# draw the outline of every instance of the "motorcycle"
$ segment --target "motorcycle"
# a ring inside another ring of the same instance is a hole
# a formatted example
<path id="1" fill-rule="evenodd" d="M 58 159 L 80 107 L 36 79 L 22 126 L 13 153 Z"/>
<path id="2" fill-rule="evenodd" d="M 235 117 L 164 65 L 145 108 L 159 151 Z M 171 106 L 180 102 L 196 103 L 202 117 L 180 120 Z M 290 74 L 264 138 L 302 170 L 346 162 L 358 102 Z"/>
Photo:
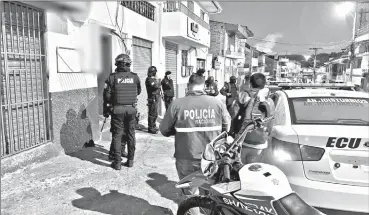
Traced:
<path id="1" fill-rule="evenodd" d="M 176 184 L 176 188 L 183 189 L 190 189 L 197 188 L 203 194 L 199 195 L 193 195 L 181 202 L 178 208 L 177 215 L 191 214 L 195 208 L 201 208 L 201 213 L 195 212 L 200 214 L 219 215 L 325 215 L 306 203 L 291 189 L 287 178 L 281 170 L 274 166 L 262 163 L 255 163 L 243 165 L 240 158 L 243 142 L 247 133 L 259 128 L 265 128 L 263 125 L 272 119 L 272 117 L 263 120 L 257 119 L 248 124 L 242 134 L 238 138 L 234 139 L 225 132 L 222 133 L 209 143 L 202 155 L 201 166 L 201 170 L 190 175 L 184 178 Z"/>

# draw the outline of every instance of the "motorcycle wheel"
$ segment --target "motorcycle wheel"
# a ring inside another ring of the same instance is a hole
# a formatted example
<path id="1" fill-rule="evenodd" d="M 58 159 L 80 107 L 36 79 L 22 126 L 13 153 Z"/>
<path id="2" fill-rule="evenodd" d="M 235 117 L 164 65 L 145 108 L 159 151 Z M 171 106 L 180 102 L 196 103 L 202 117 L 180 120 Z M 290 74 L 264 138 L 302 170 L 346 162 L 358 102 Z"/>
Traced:
<path id="1" fill-rule="evenodd" d="M 209 215 L 223 215 L 223 213 L 220 213 L 216 208 L 215 202 L 211 199 L 207 197 L 203 196 L 195 196 L 190 198 L 189 198 L 180 203 L 180 204 L 177 211 L 177 215 L 192 215 L 190 210 L 196 208 L 201 208 L 200 210 L 200 214 Z"/>

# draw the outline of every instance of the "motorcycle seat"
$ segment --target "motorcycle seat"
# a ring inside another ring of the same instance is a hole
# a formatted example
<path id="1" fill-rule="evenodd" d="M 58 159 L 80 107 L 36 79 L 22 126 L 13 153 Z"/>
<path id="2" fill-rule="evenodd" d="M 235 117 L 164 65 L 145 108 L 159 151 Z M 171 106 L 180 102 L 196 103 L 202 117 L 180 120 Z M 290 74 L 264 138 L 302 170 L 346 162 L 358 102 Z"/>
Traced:
<path id="1" fill-rule="evenodd" d="M 295 193 L 292 193 L 278 200 L 273 202 L 273 205 L 278 215 L 324 215 L 324 214 L 308 204 L 303 200 Z"/>

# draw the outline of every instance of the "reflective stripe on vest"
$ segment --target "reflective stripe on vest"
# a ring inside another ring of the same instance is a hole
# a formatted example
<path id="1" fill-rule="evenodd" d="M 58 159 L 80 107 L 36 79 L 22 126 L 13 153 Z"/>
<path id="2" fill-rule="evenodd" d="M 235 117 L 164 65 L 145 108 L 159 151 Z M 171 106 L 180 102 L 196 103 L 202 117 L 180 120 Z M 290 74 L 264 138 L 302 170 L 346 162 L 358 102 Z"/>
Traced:
<path id="1" fill-rule="evenodd" d="M 177 128 L 177 127 L 175 128 L 177 132 L 184 133 L 196 132 L 209 131 L 217 131 L 222 129 L 222 126 L 213 126 L 211 127 L 199 127 L 183 128 Z"/>

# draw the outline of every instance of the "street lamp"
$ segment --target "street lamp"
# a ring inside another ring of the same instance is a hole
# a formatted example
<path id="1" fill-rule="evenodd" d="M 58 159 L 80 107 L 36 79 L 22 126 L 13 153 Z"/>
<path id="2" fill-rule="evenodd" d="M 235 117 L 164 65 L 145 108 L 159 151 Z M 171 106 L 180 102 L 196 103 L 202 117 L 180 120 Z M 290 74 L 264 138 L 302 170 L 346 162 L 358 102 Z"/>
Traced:
<path id="1" fill-rule="evenodd" d="M 335 10 L 336 8 L 336 14 L 341 17 L 345 17 L 350 14 L 353 19 L 353 28 L 352 39 L 352 43 L 350 47 L 350 73 L 349 80 L 352 82 L 353 69 L 355 56 L 355 48 L 356 28 L 356 9 L 357 5 L 356 2 L 344 2 L 337 4 Z"/>
<path id="2" fill-rule="evenodd" d="M 338 3 L 335 8 L 336 14 L 340 17 L 344 18 L 348 15 L 351 15 L 353 18 L 353 14 L 350 12 L 354 11 L 355 7 L 355 3 L 353 2 L 340 2 L 342 3 Z"/>

